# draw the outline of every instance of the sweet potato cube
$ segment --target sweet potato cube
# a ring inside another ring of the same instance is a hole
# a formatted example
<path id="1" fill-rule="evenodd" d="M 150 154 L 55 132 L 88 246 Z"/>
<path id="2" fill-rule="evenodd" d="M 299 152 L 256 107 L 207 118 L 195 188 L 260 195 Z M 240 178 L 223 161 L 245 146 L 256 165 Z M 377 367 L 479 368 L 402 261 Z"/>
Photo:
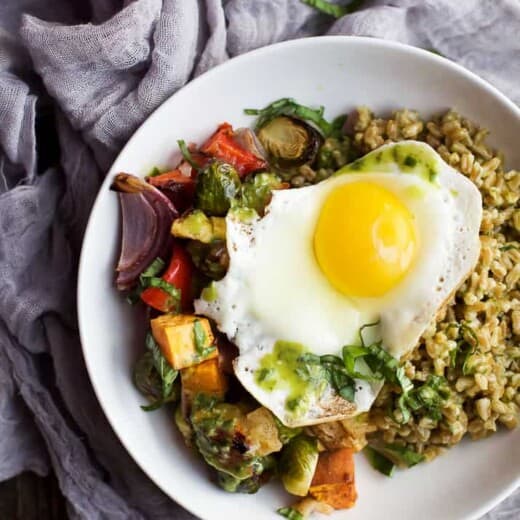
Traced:
<path id="1" fill-rule="evenodd" d="M 218 355 L 217 349 L 208 350 L 213 345 L 214 339 L 208 319 L 198 317 L 193 315 L 176 315 L 166 314 L 151 320 L 151 327 L 152 333 L 160 348 L 163 355 L 167 359 L 174 369 L 180 370 L 202 362 L 203 361 L 214 358 Z M 195 322 L 199 323 L 199 328 L 202 332 L 203 344 L 197 346 L 195 338 Z M 206 348 L 207 352 L 203 352 Z"/>
<path id="2" fill-rule="evenodd" d="M 337 450 L 324 452 L 320 453 L 317 467 L 310 487 L 309 494 L 318 501 L 326 503 L 336 509 L 341 509 L 350 508 L 354 505 L 357 498 L 357 494 L 355 486 L 353 449 L 349 448 L 342 448 Z"/>
<path id="3" fill-rule="evenodd" d="M 223 397 L 227 389 L 227 379 L 224 373 L 220 370 L 219 366 L 218 359 L 214 358 L 181 370 L 181 381 L 183 393 L 188 393 L 193 395 L 199 392 L 215 395 Z"/>

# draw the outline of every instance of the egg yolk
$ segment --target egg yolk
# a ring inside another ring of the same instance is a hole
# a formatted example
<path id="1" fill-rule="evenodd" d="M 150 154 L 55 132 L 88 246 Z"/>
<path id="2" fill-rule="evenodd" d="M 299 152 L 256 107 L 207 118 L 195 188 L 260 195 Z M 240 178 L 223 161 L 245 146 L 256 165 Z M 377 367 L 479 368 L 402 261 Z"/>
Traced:
<path id="1" fill-rule="evenodd" d="M 396 286 L 409 270 L 414 259 L 417 248 L 417 240 L 413 216 L 405 205 L 391 192 L 376 183 L 361 181 L 343 184 L 328 195 L 322 208 L 314 234 L 314 247 L 315 255 L 322 271 L 333 286 L 343 294 L 354 297 L 374 297 L 381 296 Z"/>

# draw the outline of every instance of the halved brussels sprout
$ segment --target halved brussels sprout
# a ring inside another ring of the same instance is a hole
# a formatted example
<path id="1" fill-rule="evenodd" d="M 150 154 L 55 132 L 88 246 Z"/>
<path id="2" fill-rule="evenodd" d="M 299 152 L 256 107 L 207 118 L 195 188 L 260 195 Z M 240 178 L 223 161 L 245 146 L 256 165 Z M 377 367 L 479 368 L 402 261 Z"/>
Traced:
<path id="1" fill-rule="evenodd" d="M 193 430 L 189 422 L 187 421 L 182 412 L 182 406 L 180 403 L 175 410 L 174 420 L 177 427 L 182 436 L 185 443 L 187 447 L 193 447 Z"/>
<path id="2" fill-rule="evenodd" d="M 225 216 L 230 207 L 233 200 L 238 196 L 241 184 L 237 171 L 234 167 L 226 163 L 215 161 L 208 165 L 204 170 L 199 173 L 196 191 L 196 199 L 195 204 L 197 209 L 200 209 L 210 216 Z"/>
<path id="3" fill-rule="evenodd" d="M 288 168 L 313 163 L 315 159 L 321 144 L 322 138 L 318 131 L 303 121 L 293 117 L 283 116 L 279 116 L 269 121 L 259 129 L 257 135 L 268 156 L 271 163 L 281 168 Z"/>
<path id="4" fill-rule="evenodd" d="M 259 173 L 249 178 L 242 184 L 241 195 L 241 204 L 245 207 L 253 209 L 260 215 L 264 215 L 264 209 L 270 201 L 272 196 L 272 190 L 281 189 L 284 185 L 280 178 L 276 174 L 270 173 Z"/>
<path id="5" fill-rule="evenodd" d="M 287 445 L 282 452 L 279 467 L 281 478 L 286 491 L 294 495 L 301 496 L 306 496 L 308 492 L 317 466 L 319 454 L 316 439 L 305 435 L 301 435 L 292 439 Z"/>

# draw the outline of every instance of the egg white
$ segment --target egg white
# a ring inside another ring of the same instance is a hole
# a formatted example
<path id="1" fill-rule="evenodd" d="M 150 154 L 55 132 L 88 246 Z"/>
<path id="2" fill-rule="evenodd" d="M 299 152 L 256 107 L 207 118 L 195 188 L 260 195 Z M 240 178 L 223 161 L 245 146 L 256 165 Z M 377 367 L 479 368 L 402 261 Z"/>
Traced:
<path id="1" fill-rule="evenodd" d="M 314 354 L 339 354 L 342 346 L 358 343 L 358 332 L 361 325 L 379 320 L 379 325 L 369 332 L 381 338 L 386 349 L 398 358 L 412 349 L 440 307 L 477 262 L 480 244 L 478 234 L 481 218 L 481 197 L 477 189 L 469 180 L 445 163 L 437 153 L 426 144 L 412 141 L 382 147 L 366 157 L 385 150 L 397 153 L 402 145 L 431 160 L 437 174 L 433 182 L 411 167 L 405 174 L 390 153 L 385 153 L 386 161 L 374 163 L 370 172 L 347 167 L 331 178 L 316 185 L 297 189 L 276 191 L 264 217 L 244 221 L 231 211 L 226 218 L 228 247 L 230 262 L 228 274 L 214 285 L 218 295 L 212 303 L 201 299 L 195 302 L 195 312 L 214 318 L 219 328 L 239 347 L 240 354 L 235 363 L 235 373 L 246 389 L 260 402 L 273 411 L 281 421 L 290 426 L 304 425 L 344 418 L 369 409 L 382 384 L 357 381 L 354 405 L 338 397 L 329 387 L 302 416 L 295 417 L 285 409 L 286 392 L 278 390 L 268 392 L 256 383 L 254 374 L 263 356 L 270 351 L 277 340 L 299 342 Z M 413 214 L 420 247 L 411 269 L 400 283 L 381 298 L 350 298 L 337 291 L 322 273 L 313 252 L 313 237 L 317 221 L 325 199 L 338 185 L 361 180 L 374 182 L 394 193 Z"/>

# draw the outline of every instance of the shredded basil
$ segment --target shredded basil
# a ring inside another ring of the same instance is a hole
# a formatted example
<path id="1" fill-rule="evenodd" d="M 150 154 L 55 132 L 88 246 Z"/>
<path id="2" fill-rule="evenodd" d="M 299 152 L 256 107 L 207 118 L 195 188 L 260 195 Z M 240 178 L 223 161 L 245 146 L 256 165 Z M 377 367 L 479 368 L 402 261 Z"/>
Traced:
<path id="1" fill-rule="evenodd" d="M 516 250 L 520 250 L 520 246 L 518 242 L 510 242 L 512 243 L 508 243 L 503 246 L 499 247 L 500 251 L 504 252 L 515 249 Z"/>
<path id="2" fill-rule="evenodd" d="M 248 115 L 253 115 L 258 116 L 255 127 L 256 131 L 268 122 L 276 117 L 283 115 L 290 116 L 295 116 L 306 121 L 312 122 L 325 136 L 329 136 L 335 128 L 323 117 L 324 107 L 322 106 L 316 109 L 299 104 L 292 98 L 282 98 L 275 101 L 262 109 L 245 109 L 244 112 Z"/>
<path id="3" fill-rule="evenodd" d="M 189 149 L 184 140 L 178 140 L 177 142 L 182 155 L 185 161 L 189 163 L 195 171 L 200 171 L 200 167 L 194 160 Z"/>
<path id="4" fill-rule="evenodd" d="M 369 462 L 372 467 L 381 473 L 389 477 L 393 475 L 395 469 L 395 465 L 393 462 L 371 446 L 367 446 L 362 450 Z"/>
<path id="5" fill-rule="evenodd" d="M 178 375 L 178 371 L 173 368 L 162 354 L 159 346 L 150 332 L 149 332 L 146 337 L 145 343 L 147 348 L 152 354 L 154 367 L 158 374 L 162 383 L 162 395 L 158 400 L 148 405 L 140 407 L 145 411 L 151 411 L 159 408 L 166 402 L 168 401 L 174 389 L 174 383 Z"/>
<path id="6" fill-rule="evenodd" d="M 144 284 L 143 280 L 147 278 L 155 277 L 162 272 L 165 266 L 165 262 L 161 258 L 157 257 L 140 275 L 140 281 Z"/>
<path id="7" fill-rule="evenodd" d="M 396 465 L 409 468 L 425 460 L 425 456 L 405 447 L 395 444 L 382 444 L 384 445 L 366 446 L 363 450 L 373 468 L 388 476 L 392 476 Z"/>
<path id="8" fill-rule="evenodd" d="M 285 507 L 277 510 L 277 513 L 282 516 L 290 520 L 304 520 L 304 517 L 300 512 L 293 508 L 289 507 Z"/>
<path id="9" fill-rule="evenodd" d="M 154 166 L 146 176 L 147 178 L 152 177 L 158 176 L 167 171 L 168 171 L 166 168 L 166 170 L 158 168 L 157 166 Z"/>
<path id="10" fill-rule="evenodd" d="M 197 352 L 201 357 L 206 357 L 215 350 L 215 346 L 205 347 L 207 340 L 207 336 L 205 331 L 200 321 L 201 320 L 195 320 L 193 324 L 194 345 Z"/>
<path id="11" fill-rule="evenodd" d="M 308 5 L 325 14 L 332 16 L 337 19 L 348 14 L 353 12 L 359 8 L 365 0 L 352 0 L 346 5 L 342 5 L 334 4 L 326 0 L 301 0 L 304 4 Z"/>

